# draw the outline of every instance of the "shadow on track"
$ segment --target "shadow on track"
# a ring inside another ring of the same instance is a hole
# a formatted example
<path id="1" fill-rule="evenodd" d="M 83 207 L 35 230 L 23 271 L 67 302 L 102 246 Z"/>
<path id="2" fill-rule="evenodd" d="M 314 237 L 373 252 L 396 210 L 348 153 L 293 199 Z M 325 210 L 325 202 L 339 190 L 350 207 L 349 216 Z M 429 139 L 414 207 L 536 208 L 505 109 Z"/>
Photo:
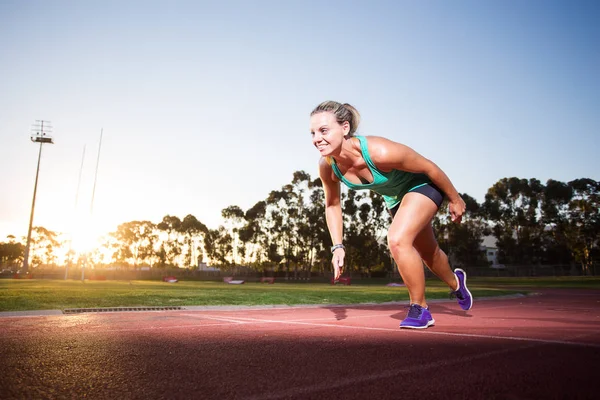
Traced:
<path id="1" fill-rule="evenodd" d="M 432 314 L 444 314 L 467 318 L 472 318 L 470 312 L 462 310 L 456 304 L 448 305 L 436 303 L 429 305 Z M 348 310 L 366 310 L 381 311 L 381 306 L 369 306 L 358 305 L 354 306 L 327 306 L 321 307 L 332 312 L 336 320 L 338 321 L 346 319 Z M 398 305 L 398 310 L 391 310 L 390 318 L 401 321 L 405 318 L 408 308 L 408 304 L 404 305 Z"/>

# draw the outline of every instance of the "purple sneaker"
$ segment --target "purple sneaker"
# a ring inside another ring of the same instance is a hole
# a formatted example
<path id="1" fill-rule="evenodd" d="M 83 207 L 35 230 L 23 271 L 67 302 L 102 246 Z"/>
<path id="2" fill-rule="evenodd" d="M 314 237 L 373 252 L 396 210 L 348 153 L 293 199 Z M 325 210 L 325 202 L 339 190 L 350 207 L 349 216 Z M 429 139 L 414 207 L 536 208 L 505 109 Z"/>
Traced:
<path id="1" fill-rule="evenodd" d="M 465 271 L 457 267 L 454 271 L 457 282 L 459 286 L 457 290 L 451 292 L 451 296 L 456 297 L 460 306 L 464 310 L 470 310 L 473 304 L 473 299 L 471 294 L 466 285 L 467 277 Z"/>
<path id="2" fill-rule="evenodd" d="M 400 328 L 420 329 L 424 329 L 430 326 L 434 325 L 435 321 L 432 316 L 428 308 L 424 308 L 417 304 L 411 304 L 409 307 L 408 315 L 400 324 Z"/>

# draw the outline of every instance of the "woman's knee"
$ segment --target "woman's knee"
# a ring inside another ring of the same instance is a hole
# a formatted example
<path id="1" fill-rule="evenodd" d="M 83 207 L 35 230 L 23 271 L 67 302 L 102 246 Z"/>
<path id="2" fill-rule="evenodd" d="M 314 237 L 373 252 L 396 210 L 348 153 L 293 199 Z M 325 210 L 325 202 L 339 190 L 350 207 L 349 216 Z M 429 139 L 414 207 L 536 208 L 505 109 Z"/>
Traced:
<path id="1" fill-rule="evenodd" d="M 392 234 L 388 233 L 388 245 L 393 254 L 402 250 L 406 251 L 408 249 L 412 249 L 414 240 L 414 238 L 411 238 L 406 235 L 396 234 Z"/>

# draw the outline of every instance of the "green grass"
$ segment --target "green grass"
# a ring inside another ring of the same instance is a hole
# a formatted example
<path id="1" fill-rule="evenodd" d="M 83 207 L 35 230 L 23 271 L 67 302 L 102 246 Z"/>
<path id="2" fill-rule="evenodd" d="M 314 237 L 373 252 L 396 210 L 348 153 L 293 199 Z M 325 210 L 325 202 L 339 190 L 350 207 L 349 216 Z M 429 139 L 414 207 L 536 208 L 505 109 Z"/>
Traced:
<path id="1" fill-rule="evenodd" d="M 501 288 L 509 287 L 514 288 L 574 288 L 589 289 L 600 289 L 600 276 L 589 276 L 585 277 L 519 277 L 515 278 L 505 277 L 497 277 L 479 278 L 481 277 L 470 278 L 468 282 L 469 286 L 474 285 L 493 285 L 494 287 Z"/>
<path id="2" fill-rule="evenodd" d="M 90 281 L 85 282 L 69 280 L 18 280 L 6 279 L 0 281 L 0 311 L 13 311 L 78 308 L 154 306 L 278 305 L 313 304 L 341 304 L 378 303 L 408 300 L 407 290 L 403 287 L 386 287 L 383 282 L 380 286 L 370 285 L 333 286 L 323 283 L 277 283 L 272 285 L 257 283 L 246 283 L 242 285 L 229 285 L 221 282 L 183 281 L 174 284 L 152 281 Z M 475 297 L 483 297 L 503 295 L 515 292 L 504 288 L 500 289 L 488 286 L 469 286 Z M 431 282 L 427 289 L 427 297 L 431 299 L 448 298 L 448 289 L 442 284 Z"/>
<path id="3" fill-rule="evenodd" d="M 71 280 L 22 280 L 2 279 L 0 283 L 0 311 L 14 311 L 80 308 L 155 306 L 267 305 L 380 303 L 395 301 L 408 301 L 408 295 L 405 287 L 385 287 L 386 280 L 364 280 L 350 286 L 331 285 L 324 283 L 277 283 L 272 285 L 257 283 L 246 283 L 242 285 L 230 285 L 220 282 L 192 281 L 183 281 L 173 284 L 155 281 L 88 281 L 84 282 Z M 600 289 L 600 277 L 522 278 L 481 278 L 475 277 L 469 279 L 469 288 L 475 297 L 488 297 L 527 292 L 529 288 L 583 288 Z M 427 299 L 448 298 L 448 288 L 436 278 L 427 281 Z"/>

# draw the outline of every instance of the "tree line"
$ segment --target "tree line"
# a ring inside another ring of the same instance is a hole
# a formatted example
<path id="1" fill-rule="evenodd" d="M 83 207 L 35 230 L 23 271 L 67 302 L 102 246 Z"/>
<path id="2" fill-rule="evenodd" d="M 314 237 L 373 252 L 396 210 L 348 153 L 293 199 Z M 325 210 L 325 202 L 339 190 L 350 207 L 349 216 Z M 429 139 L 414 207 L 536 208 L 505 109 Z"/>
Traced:
<path id="1" fill-rule="evenodd" d="M 196 268 L 204 260 L 211 266 L 226 270 L 240 265 L 259 271 L 283 271 L 287 274 L 327 273 L 330 269 L 330 240 L 325 221 L 324 195 L 320 178 L 314 179 L 305 171 L 296 171 L 290 183 L 270 192 L 267 197 L 246 210 L 234 204 L 222 210 L 223 225 L 212 230 L 191 214 L 182 218 L 167 214 L 160 222 L 134 221 L 122 223 L 112 232 L 104 236 L 100 245 L 88 253 L 77 255 L 72 252 L 67 254 L 67 262 L 126 268 L 149 266 L 153 268 Z M 466 193 L 461 194 L 466 203 L 466 213 L 461 224 L 451 223 L 445 202 L 432 223 L 441 248 L 449 254 L 454 265 L 489 266 L 482 244 L 484 236 L 495 236 L 499 262 L 508 265 L 575 265 L 586 275 L 600 254 L 600 182 L 586 178 L 563 182 L 550 179 L 543 185 L 538 179 L 502 178 L 489 188 L 482 204 Z M 344 240 L 347 249 L 346 267 L 353 271 L 370 275 L 393 270 L 393 261 L 387 248 L 386 231 L 391 219 L 382 198 L 369 191 L 349 191 L 344 189 L 342 193 Z M 57 249 L 67 246 L 60 234 L 41 227 L 35 227 L 32 234 L 31 266 L 57 264 Z M 22 261 L 24 245 L 10 235 L 7 241 L 0 243 L 0 265 L 17 264 Z"/>

